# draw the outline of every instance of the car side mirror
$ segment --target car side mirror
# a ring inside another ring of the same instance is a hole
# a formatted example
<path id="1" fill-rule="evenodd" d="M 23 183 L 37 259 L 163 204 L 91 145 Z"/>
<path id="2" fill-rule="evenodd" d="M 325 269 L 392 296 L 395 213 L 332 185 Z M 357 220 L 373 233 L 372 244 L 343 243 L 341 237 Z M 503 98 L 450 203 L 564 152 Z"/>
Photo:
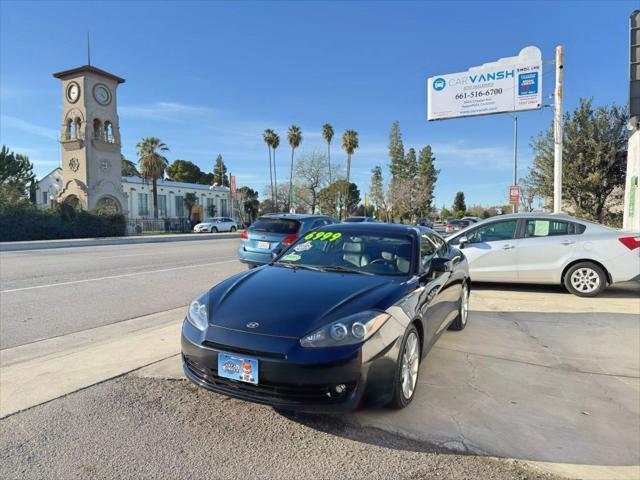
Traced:
<path id="1" fill-rule="evenodd" d="M 460 237 L 458 241 L 458 247 L 459 249 L 463 249 L 465 246 L 465 245 L 469 243 L 469 240 L 467 236 L 464 235 Z"/>
<path id="2" fill-rule="evenodd" d="M 430 271 L 434 273 L 443 273 L 452 271 L 452 263 L 450 259 L 444 258 L 434 258 L 431 260 Z"/>

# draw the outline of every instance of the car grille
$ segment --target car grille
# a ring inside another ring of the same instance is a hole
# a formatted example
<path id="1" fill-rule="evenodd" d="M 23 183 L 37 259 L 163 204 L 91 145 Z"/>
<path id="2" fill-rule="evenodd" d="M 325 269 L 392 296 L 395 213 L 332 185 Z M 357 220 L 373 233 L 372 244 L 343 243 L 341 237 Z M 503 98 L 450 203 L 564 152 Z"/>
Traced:
<path id="1" fill-rule="evenodd" d="M 281 359 L 285 359 L 287 358 L 286 354 L 253 350 L 235 347 L 231 347 L 206 340 L 201 344 L 204 346 L 225 352 L 243 354 L 253 356 L 266 358 Z"/>
<path id="2" fill-rule="evenodd" d="M 345 383 L 346 388 L 344 393 L 338 397 L 329 397 L 330 385 L 298 385 L 284 384 L 262 381 L 257 385 L 219 377 L 217 373 L 217 368 L 213 369 L 205 368 L 183 356 L 184 363 L 192 374 L 218 391 L 232 395 L 236 394 L 240 396 L 249 397 L 271 403 L 330 404 L 344 402 L 356 388 L 356 383 Z"/>

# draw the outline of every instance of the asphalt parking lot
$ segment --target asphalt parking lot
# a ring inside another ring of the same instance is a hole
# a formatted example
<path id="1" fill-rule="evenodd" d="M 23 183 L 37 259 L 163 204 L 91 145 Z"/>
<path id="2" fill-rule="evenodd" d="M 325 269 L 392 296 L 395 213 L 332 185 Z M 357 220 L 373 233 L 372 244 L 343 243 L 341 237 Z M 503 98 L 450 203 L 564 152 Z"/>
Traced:
<path id="1" fill-rule="evenodd" d="M 230 259 L 236 240 L 219 240 L 189 245 L 87 247 L 29 254 L 3 253 L 0 372 L 0 472 L 3 478 L 231 478 L 548 478 L 548 472 L 571 478 L 640 478 L 640 290 L 637 284 L 620 285 L 595 299 L 580 299 L 554 287 L 474 286 L 469 327 L 462 332 L 445 332 L 422 367 L 417 396 L 410 407 L 397 413 L 386 409 L 366 409 L 349 416 L 293 416 L 268 408 L 222 397 L 194 387 L 182 379 L 178 357 L 180 323 L 187 301 L 207 285 L 244 268 Z M 125 270 L 96 274 L 109 256 Z M 50 305 L 28 305 L 35 292 Z M 85 316 L 91 303 L 96 316 Z M 50 323 L 38 330 L 42 317 Z"/>

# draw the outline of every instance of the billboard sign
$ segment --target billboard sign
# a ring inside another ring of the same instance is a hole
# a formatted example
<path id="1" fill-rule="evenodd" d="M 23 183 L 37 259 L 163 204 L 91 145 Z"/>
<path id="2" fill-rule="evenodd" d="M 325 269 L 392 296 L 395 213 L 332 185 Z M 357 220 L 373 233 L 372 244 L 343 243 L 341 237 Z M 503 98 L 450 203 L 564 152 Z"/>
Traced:
<path id="1" fill-rule="evenodd" d="M 505 58 L 470 69 L 465 72 L 435 76 L 428 79 L 427 87 L 428 121 L 537 109 L 542 108 L 542 53 L 537 47 L 529 46 L 521 50 L 518 56 Z"/>

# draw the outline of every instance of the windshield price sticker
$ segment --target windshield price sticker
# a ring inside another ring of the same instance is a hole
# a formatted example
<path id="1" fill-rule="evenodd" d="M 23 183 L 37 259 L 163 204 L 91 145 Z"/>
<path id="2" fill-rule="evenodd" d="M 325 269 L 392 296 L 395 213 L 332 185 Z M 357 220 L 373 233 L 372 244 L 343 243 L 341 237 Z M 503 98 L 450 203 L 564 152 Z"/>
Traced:
<path id="1" fill-rule="evenodd" d="M 340 238 L 342 234 L 338 232 L 325 232 L 322 231 L 318 232 L 312 232 L 308 234 L 303 238 L 306 240 L 312 240 L 331 241 L 335 241 Z"/>

